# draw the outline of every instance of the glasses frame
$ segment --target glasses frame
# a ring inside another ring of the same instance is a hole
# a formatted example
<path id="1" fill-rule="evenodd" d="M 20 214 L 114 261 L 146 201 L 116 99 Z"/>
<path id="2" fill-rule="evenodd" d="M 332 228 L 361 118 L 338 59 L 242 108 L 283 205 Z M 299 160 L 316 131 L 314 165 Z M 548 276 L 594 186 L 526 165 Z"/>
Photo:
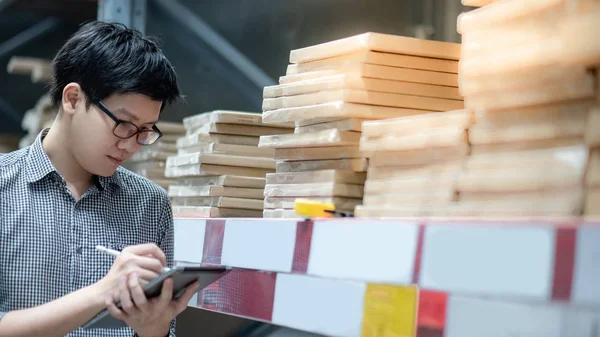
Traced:
<path id="1" fill-rule="evenodd" d="M 112 131 L 115 136 L 121 139 L 128 139 L 132 137 L 136 136 L 136 142 L 141 145 L 146 146 L 154 144 L 158 140 L 163 137 L 163 133 L 160 131 L 156 125 L 153 125 L 151 130 L 158 133 L 158 138 L 149 144 L 144 144 L 139 141 L 139 135 L 144 132 L 148 132 L 150 130 L 145 130 L 141 129 L 136 125 L 129 121 L 118 119 L 101 101 L 97 101 L 93 103 L 116 123 Z M 117 127 L 123 123 L 127 123 L 133 125 L 137 130 L 135 133 L 128 137 L 121 137 L 115 133 Z"/>

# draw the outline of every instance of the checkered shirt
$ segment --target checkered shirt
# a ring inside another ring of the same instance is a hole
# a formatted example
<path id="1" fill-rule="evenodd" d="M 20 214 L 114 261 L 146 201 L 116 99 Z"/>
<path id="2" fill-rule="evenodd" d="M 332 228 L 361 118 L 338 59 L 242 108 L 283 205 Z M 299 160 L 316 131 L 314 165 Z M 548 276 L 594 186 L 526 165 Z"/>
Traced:
<path id="1" fill-rule="evenodd" d="M 65 181 L 55 169 L 44 150 L 41 142 L 48 130 L 43 130 L 31 146 L 6 154 L 0 154 L 0 320 L 6 312 L 41 305 L 96 282 L 108 272 L 115 258 L 96 251 L 94 246 L 101 245 L 120 251 L 127 246 L 145 243 L 155 243 L 165 252 L 169 267 L 173 262 L 173 220 L 171 207 L 166 192 L 161 187 L 145 178 L 119 167 L 111 177 L 98 177 L 93 185 L 77 202 L 67 188 Z M 128 328 L 117 329 L 91 330 L 78 329 L 67 336 L 133 336 L 134 332 Z M 175 319 L 171 324 L 170 336 L 175 336 Z"/>

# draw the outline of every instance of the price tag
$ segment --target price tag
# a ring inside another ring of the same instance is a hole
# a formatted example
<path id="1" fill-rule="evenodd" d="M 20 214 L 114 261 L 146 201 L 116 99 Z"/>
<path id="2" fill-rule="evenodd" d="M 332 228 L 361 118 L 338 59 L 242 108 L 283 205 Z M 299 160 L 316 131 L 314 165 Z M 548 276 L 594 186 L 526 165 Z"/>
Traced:
<path id="1" fill-rule="evenodd" d="M 414 337 L 416 333 L 416 325 L 419 287 L 413 285 L 409 286 L 396 286 L 390 285 L 368 284 L 365 297 L 362 326 L 362 337 Z"/>

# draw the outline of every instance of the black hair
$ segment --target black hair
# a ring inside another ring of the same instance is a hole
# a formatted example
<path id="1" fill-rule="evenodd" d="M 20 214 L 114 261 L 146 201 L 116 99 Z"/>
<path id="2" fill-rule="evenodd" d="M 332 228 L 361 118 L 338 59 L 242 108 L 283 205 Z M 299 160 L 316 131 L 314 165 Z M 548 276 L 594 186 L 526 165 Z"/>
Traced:
<path id="1" fill-rule="evenodd" d="M 50 87 L 50 96 L 54 104 L 59 105 L 62 99 L 62 91 L 68 83 L 74 82 L 79 84 L 88 97 L 87 108 L 92 103 L 99 101 L 113 94 L 143 94 L 154 100 L 163 102 L 162 107 L 182 99 L 177 82 L 177 77 L 174 69 L 162 52 L 156 42 L 144 36 L 138 30 L 130 29 L 121 24 L 94 21 L 85 24 L 63 45 L 53 60 L 54 75 Z"/>

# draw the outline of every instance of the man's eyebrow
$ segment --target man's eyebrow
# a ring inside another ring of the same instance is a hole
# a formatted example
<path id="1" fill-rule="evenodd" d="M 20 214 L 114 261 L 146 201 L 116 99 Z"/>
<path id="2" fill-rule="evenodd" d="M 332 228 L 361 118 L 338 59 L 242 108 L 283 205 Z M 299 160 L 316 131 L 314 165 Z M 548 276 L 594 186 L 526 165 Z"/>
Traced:
<path id="1" fill-rule="evenodd" d="M 123 108 L 119 108 L 115 110 L 115 111 L 129 118 L 134 122 L 139 122 L 139 118 L 132 113 L 127 110 L 128 109 Z M 155 120 L 157 121 L 153 121 L 145 123 L 143 124 L 155 124 L 159 121 Z"/>

